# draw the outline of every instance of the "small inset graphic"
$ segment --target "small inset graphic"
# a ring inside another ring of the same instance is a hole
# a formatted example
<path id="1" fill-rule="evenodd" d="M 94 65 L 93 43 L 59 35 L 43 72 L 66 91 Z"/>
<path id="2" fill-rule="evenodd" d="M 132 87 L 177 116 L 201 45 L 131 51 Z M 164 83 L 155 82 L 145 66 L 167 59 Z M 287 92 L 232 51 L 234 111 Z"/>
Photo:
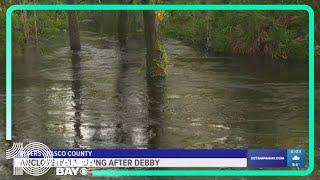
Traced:
<path id="1" fill-rule="evenodd" d="M 297 167 L 301 168 L 305 166 L 305 151 L 302 149 L 288 149 L 287 152 L 287 166 L 290 167 Z"/>
<path id="2" fill-rule="evenodd" d="M 293 155 L 295 156 L 291 159 L 294 161 L 299 161 L 300 159 L 300 157 L 296 155 Z"/>

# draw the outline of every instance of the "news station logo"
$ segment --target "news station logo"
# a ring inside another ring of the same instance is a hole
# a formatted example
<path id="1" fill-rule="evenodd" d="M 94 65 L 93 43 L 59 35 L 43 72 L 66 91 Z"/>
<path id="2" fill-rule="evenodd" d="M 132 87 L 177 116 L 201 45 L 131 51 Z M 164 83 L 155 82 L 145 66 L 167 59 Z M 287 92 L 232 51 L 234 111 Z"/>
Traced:
<path id="1" fill-rule="evenodd" d="M 51 151 L 45 144 L 38 142 L 33 142 L 31 143 L 30 143 L 25 146 L 24 147 L 22 143 L 13 143 L 13 145 L 10 149 L 6 150 L 6 159 L 13 159 L 13 175 L 23 175 L 23 171 L 30 175 L 35 176 L 39 176 L 44 174 L 49 171 L 52 165 L 53 157 L 53 155 Z M 42 158 L 33 160 L 32 160 L 28 158 L 36 154 L 41 155 Z M 18 165 L 16 164 L 20 164 L 20 166 Z M 18 161 L 21 160 L 23 161 Z"/>
<path id="2" fill-rule="evenodd" d="M 61 166 L 57 167 L 57 163 L 55 162 L 53 153 L 48 146 L 42 143 L 38 142 L 32 142 L 23 147 L 23 143 L 13 143 L 13 145 L 10 149 L 6 150 L 6 159 L 13 159 L 13 175 L 23 175 L 23 172 L 33 176 L 38 176 L 43 175 L 49 171 L 52 167 L 56 167 L 56 175 L 88 175 L 88 169 L 84 167 L 60 167 L 64 164 L 67 166 L 71 164 L 66 161 L 63 163 L 59 163 Z"/>
<path id="3" fill-rule="evenodd" d="M 83 168 L 85 167 L 81 168 L 76 167 L 70 168 L 65 168 L 57 167 L 56 170 L 56 175 L 60 176 L 63 175 L 87 175 L 88 173 L 88 172 L 87 168 Z"/>

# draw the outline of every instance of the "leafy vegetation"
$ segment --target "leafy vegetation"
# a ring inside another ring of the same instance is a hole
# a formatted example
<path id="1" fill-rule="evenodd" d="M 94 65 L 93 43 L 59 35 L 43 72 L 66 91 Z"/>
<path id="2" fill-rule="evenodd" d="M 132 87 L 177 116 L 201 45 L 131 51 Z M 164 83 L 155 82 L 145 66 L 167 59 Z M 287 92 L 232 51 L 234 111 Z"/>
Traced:
<path id="1" fill-rule="evenodd" d="M 189 12 L 173 11 L 168 13 L 162 25 L 163 33 L 173 38 L 178 38 L 204 50 L 213 51 L 217 53 L 227 53 L 253 55 L 264 55 L 279 59 L 285 59 L 295 57 L 307 57 L 307 37 L 308 27 L 307 14 L 303 12 L 288 13 L 262 12 L 256 11 L 250 12 L 246 11 L 230 12 L 209 12 L 191 11 Z"/>
<path id="2" fill-rule="evenodd" d="M 161 23 L 161 31 L 163 35 L 184 41 L 204 51 L 227 54 L 234 54 L 255 55 L 268 56 L 277 59 L 299 58 L 304 59 L 307 57 L 308 27 L 307 13 L 298 11 L 292 12 L 266 11 L 211 11 L 191 11 L 187 12 L 183 11 L 159 11 L 157 15 Z M 13 44 L 21 45 L 30 41 L 38 41 L 38 36 L 44 39 L 50 39 L 55 37 L 59 32 L 67 30 L 67 23 L 66 12 L 44 11 L 36 12 L 28 11 L 21 11 L 13 13 Z M 319 5 L 316 1 L 298 0 L 292 1 L 288 0 L 278 1 L 270 1 L 262 0 L 258 2 L 251 0 L 218 0 L 213 3 L 287 3 L 308 4 L 314 6 L 316 15 L 319 15 Z M 22 1 L 15 0 L 0 4 L 0 29 L 5 30 L 5 14 L 6 10 L 11 4 L 22 3 L 66 3 L 66 0 L 43 1 L 39 2 L 35 0 L 24 0 Z M 203 3 L 207 4 L 213 2 L 204 0 L 184 1 L 172 1 L 162 0 L 161 3 Z M 316 20 L 316 43 L 319 44 L 320 22 Z M 100 1 L 81 1 L 81 3 L 115 3 L 118 1 Z M 0 38 L 3 45 L 5 36 L 5 31 L 1 31 Z M 5 46 L 2 46 L 1 53 L 3 54 Z M 142 3 L 137 0 L 132 3 Z"/>

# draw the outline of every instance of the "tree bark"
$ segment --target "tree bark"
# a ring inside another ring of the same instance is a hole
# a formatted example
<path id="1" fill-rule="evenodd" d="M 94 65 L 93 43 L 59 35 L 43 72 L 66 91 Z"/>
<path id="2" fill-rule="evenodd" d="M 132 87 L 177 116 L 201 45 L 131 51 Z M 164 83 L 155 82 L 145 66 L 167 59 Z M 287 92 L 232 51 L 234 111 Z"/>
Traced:
<path id="1" fill-rule="evenodd" d="M 161 45 L 160 38 L 159 30 L 158 28 L 159 22 L 157 18 L 156 11 L 150 10 L 145 10 L 147 11 L 143 11 L 144 27 L 145 38 L 147 51 L 146 60 L 146 70 L 147 76 L 152 77 L 162 77 L 166 75 L 167 61 L 165 52 Z M 143 4 L 154 4 L 155 0 L 142 0 Z"/>
<path id="2" fill-rule="evenodd" d="M 27 25 L 28 15 L 27 11 L 25 10 L 23 11 L 22 12 L 23 27 L 24 31 L 24 38 L 25 44 L 29 39 L 29 29 Z M 26 1 L 27 0 L 23 0 L 23 4 L 27 4 Z"/>
<path id="3" fill-rule="evenodd" d="M 118 38 L 120 46 L 120 48 L 126 48 L 128 36 L 128 11 L 126 10 L 120 10 L 118 16 Z M 127 0 L 120 0 L 121 4 L 132 4 L 133 2 L 133 0 L 125 1 Z"/>
<path id="4" fill-rule="evenodd" d="M 125 48 L 127 43 L 127 39 L 128 23 L 128 12 L 125 10 L 121 10 L 118 15 L 118 37 L 119 43 L 121 48 Z"/>
<path id="5" fill-rule="evenodd" d="M 320 2 L 316 1 L 318 0 L 313 0 L 314 7 L 315 17 L 315 28 L 316 36 L 318 35 L 319 37 L 320 31 L 320 25 L 319 18 L 320 20 L 319 16 L 320 12 L 319 14 L 320 9 L 319 11 L 320 6 L 319 4 Z"/>
<path id="6" fill-rule="evenodd" d="M 38 35 L 37 20 L 37 15 L 35 10 L 34 12 L 34 30 L 35 32 L 34 33 L 35 47 L 38 48 Z M 34 0 L 34 4 L 37 4 L 37 2 L 38 1 Z"/>
<path id="7" fill-rule="evenodd" d="M 79 50 L 81 49 L 80 38 L 79 30 L 78 17 L 76 11 L 69 11 L 68 14 L 68 20 L 69 30 L 70 46 L 71 50 Z M 69 0 L 69 4 L 75 4 L 74 0 Z"/>

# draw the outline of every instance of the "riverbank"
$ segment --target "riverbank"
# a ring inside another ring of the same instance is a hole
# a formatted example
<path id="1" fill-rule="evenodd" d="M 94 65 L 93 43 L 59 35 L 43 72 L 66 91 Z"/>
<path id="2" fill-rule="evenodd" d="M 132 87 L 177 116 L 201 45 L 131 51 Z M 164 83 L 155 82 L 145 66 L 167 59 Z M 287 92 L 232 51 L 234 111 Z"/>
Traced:
<path id="1" fill-rule="evenodd" d="M 217 54 L 231 54 L 238 55 L 261 56 L 271 57 L 273 59 L 295 59 L 302 60 L 308 58 L 308 27 L 307 14 L 303 12 L 288 12 L 284 13 L 276 12 L 257 12 L 259 11 L 247 12 L 243 11 L 237 12 L 215 12 L 193 11 L 187 12 L 171 11 L 165 13 L 161 28 L 164 35 L 183 41 L 196 48 L 205 51 Z M 316 45 L 316 54 L 320 56 L 320 46 Z M 319 43 L 316 37 L 316 43 Z"/>

